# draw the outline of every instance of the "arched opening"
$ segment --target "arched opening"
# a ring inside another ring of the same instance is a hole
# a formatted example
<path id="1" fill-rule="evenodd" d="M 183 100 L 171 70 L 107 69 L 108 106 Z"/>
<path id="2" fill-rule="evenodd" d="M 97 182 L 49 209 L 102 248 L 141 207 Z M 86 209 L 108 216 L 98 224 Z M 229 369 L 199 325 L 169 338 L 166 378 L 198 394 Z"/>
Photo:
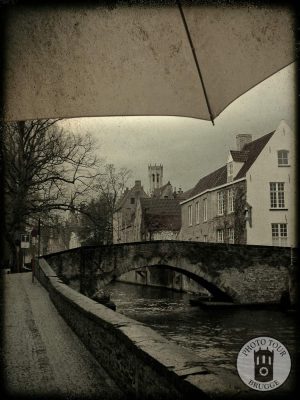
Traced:
<path id="1" fill-rule="evenodd" d="M 200 285 L 210 293 L 215 300 L 220 301 L 229 302 L 233 302 L 233 298 L 226 292 L 204 278 L 197 275 L 193 273 L 180 268 L 165 264 L 152 264 L 146 265 L 134 268 L 130 271 L 137 271 L 144 279 L 147 272 L 145 268 L 149 268 L 149 270 L 154 269 L 175 271 L 189 278 Z M 157 286 L 148 283 L 147 278 L 140 282 L 135 282 L 138 284 L 142 284 L 152 286 Z M 164 287 L 164 283 L 162 280 L 160 286 Z M 166 287 L 167 288 L 171 289 L 174 287 Z M 130 283 L 135 283 L 134 281 Z M 113 278 L 117 278 L 116 276 Z"/>

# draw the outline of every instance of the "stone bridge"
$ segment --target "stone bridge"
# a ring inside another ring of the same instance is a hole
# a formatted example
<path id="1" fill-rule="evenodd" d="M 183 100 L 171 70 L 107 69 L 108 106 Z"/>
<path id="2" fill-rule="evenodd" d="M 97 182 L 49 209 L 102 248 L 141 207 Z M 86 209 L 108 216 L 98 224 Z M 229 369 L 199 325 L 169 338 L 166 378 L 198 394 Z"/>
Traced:
<path id="1" fill-rule="evenodd" d="M 283 293 L 289 290 L 289 268 L 291 260 L 291 249 L 281 247 L 219 244 L 181 241 L 154 241 L 100 246 L 88 246 L 48 255 L 44 257 L 59 276 L 72 287 L 89 296 L 93 295 L 96 291 L 124 273 L 129 271 L 151 266 L 172 269 L 186 275 L 199 283 L 215 296 L 222 300 L 242 304 L 279 303 Z"/>

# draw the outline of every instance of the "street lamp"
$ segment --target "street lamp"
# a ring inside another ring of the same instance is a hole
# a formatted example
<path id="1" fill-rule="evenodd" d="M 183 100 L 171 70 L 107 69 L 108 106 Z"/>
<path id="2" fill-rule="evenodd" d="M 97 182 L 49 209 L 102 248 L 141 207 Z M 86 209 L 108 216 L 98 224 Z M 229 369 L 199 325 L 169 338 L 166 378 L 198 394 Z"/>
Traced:
<path id="1" fill-rule="evenodd" d="M 35 268 L 35 250 L 37 239 L 38 232 L 37 229 L 33 228 L 31 232 L 31 236 L 32 252 L 32 282 L 34 282 Z"/>

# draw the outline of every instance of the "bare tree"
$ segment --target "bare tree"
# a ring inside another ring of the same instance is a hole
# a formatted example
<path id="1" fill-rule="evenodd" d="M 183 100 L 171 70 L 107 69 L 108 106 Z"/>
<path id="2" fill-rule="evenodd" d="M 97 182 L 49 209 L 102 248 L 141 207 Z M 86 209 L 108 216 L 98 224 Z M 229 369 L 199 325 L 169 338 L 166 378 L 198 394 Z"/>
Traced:
<path id="1" fill-rule="evenodd" d="M 98 196 L 81 207 L 81 214 L 79 227 L 77 231 L 79 237 L 84 244 L 97 244 L 112 243 L 113 239 L 113 215 L 116 209 L 117 202 L 121 197 L 124 191 L 126 184 L 131 176 L 131 171 L 126 168 L 122 168 L 117 170 L 113 164 L 106 164 L 104 168 L 104 172 L 97 178 L 97 182 L 95 186 Z"/>
<path id="2" fill-rule="evenodd" d="M 23 230 L 25 226 L 37 218 L 54 210 L 67 210 L 79 208 L 78 204 L 82 198 L 87 197 L 94 189 L 95 180 L 99 175 L 99 161 L 95 155 L 95 145 L 90 135 L 76 135 L 62 130 L 58 124 L 58 120 L 33 120 L 33 121 L 5 123 L 3 127 L 3 156 L 5 164 L 4 185 L 6 205 L 5 222 L 5 237 L 13 254 L 15 254 L 15 240 L 17 232 Z"/>
<path id="3" fill-rule="evenodd" d="M 96 187 L 100 195 L 105 198 L 112 214 L 115 210 L 115 207 L 118 200 L 121 196 L 124 190 L 129 178 L 131 177 L 131 171 L 126 168 L 122 168 L 117 171 L 113 164 L 106 164 L 105 167 L 104 173 L 98 177 Z"/>

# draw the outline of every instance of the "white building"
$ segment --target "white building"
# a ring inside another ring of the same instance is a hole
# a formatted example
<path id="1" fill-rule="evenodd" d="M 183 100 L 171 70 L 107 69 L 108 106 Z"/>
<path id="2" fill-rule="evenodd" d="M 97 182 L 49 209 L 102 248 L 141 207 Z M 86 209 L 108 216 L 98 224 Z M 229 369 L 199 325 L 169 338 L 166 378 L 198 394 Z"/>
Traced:
<path id="1" fill-rule="evenodd" d="M 252 226 L 247 223 L 247 244 L 254 244 L 284 246 L 296 246 L 296 182 L 295 173 L 296 157 L 295 135 L 285 121 L 282 121 L 260 153 L 255 161 L 247 171 L 245 175 L 247 183 L 247 201 L 252 208 L 251 212 Z"/>
<path id="2" fill-rule="evenodd" d="M 237 135 L 237 150 L 230 150 L 226 165 L 202 178 L 189 193 L 189 197 L 181 203 L 182 226 L 180 234 L 180 240 L 187 240 L 281 246 L 295 246 L 295 219 L 296 190 L 295 167 L 295 136 L 285 121 L 281 122 L 276 130 L 253 141 L 251 135 Z"/>

